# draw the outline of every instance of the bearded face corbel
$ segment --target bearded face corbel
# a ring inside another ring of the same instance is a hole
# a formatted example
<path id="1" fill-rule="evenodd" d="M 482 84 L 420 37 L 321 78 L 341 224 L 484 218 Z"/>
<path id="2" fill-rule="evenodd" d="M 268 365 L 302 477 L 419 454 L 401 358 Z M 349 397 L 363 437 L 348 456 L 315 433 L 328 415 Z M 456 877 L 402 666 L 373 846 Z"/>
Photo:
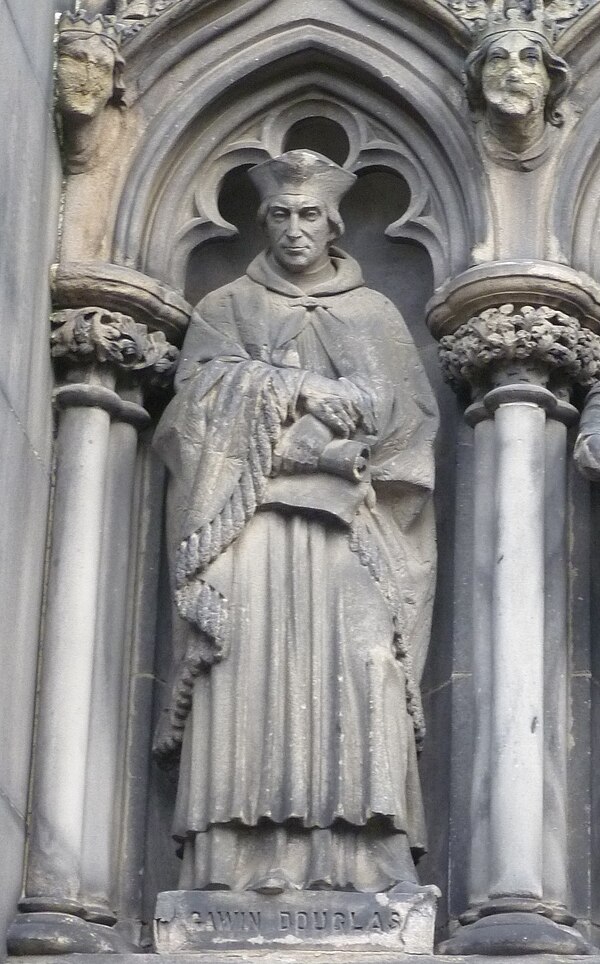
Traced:
<path id="1" fill-rule="evenodd" d="M 483 121 L 484 134 L 493 153 L 495 147 L 518 157 L 535 151 L 537 145 L 542 149 L 548 125 L 556 127 L 562 125 L 562 116 L 557 106 L 568 86 L 568 68 L 566 62 L 554 53 L 547 39 L 535 30 L 513 29 L 499 31 L 483 39 L 468 58 L 465 67 L 466 92 L 469 103 L 478 118 Z"/>

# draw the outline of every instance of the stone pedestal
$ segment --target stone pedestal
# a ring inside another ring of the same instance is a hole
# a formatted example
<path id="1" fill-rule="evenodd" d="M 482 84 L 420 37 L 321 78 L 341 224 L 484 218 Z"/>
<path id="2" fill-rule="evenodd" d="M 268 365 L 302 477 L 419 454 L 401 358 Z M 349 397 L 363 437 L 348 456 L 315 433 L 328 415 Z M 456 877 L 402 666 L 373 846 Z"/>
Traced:
<path id="1" fill-rule="evenodd" d="M 313 949 L 373 951 L 387 949 L 400 955 L 432 953 L 436 907 L 439 890 L 433 886 L 415 889 L 413 893 L 394 893 L 364 894 L 327 891 L 302 891 L 274 896 L 267 896 L 249 892 L 174 891 L 159 893 L 154 922 L 155 949 L 162 955 L 259 948 L 284 951 Z"/>

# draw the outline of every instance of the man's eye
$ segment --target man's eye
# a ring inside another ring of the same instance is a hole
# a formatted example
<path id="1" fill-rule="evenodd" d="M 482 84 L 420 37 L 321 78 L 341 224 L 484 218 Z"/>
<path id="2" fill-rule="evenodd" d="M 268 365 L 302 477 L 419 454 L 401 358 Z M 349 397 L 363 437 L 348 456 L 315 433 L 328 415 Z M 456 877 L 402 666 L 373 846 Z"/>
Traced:
<path id="1" fill-rule="evenodd" d="M 319 212 L 314 210 L 306 212 L 304 216 L 306 220 L 310 221 L 314 221 L 318 219 L 319 217 Z"/>

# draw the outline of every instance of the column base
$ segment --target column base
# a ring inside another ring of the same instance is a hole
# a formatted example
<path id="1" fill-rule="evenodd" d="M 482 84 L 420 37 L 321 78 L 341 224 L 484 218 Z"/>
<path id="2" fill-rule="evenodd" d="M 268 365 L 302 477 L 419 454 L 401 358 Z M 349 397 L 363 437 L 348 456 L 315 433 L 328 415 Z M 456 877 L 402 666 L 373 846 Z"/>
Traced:
<path id="1" fill-rule="evenodd" d="M 595 950 L 576 930 L 535 913 L 515 912 L 504 912 L 482 917 L 474 923 L 460 928 L 450 939 L 442 943 L 437 949 L 437 954 L 452 955 L 515 955 L 538 954 L 585 955 L 593 954 Z"/>
<path id="2" fill-rule="evenodd" d="M 17 956 L 34 956 L 73 953 L 125 953 L 140 950 L 112 927 L 87 921 L 73 915 L 53 912 L 21 913 L 9 927 L 7 935 L 8 953 Z"/>
<path id="3" fill-rule="evenodd" d="M 577 918 L 566 909 L 565 905 L 536 898 L 520 896 L 490 898 L 484 903 L 472 905 L 459 918 L 460 924 L 469 925 L 482 918 L 494 915 L 509 913 L 524 913 L 540 915 L 559 924 L 568 925 L 574 924 Z"/>

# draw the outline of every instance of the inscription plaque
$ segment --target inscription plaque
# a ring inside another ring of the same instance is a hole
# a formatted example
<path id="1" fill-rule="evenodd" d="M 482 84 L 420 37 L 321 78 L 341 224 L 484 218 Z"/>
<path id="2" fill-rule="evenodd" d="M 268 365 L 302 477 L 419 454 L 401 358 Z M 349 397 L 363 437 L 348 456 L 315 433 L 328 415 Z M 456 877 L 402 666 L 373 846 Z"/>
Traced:
<path id="1" fill-rule="evenodd" d="M 231 949 L 287 945 L 351 947 L 359 945 L 377 948 L 392 948 L 408 953 L 432 953 L 436 902 L 439 892 L 435 886 L 426 886 L 408 894 L 373 894 L 315 891 L 301 891 L 274 896 L 267 896 L 249 892 L 170 891 L 159 894 L 154 922 L 156 950 L 161 954 L 185 953 L 218 947 Z"/>

